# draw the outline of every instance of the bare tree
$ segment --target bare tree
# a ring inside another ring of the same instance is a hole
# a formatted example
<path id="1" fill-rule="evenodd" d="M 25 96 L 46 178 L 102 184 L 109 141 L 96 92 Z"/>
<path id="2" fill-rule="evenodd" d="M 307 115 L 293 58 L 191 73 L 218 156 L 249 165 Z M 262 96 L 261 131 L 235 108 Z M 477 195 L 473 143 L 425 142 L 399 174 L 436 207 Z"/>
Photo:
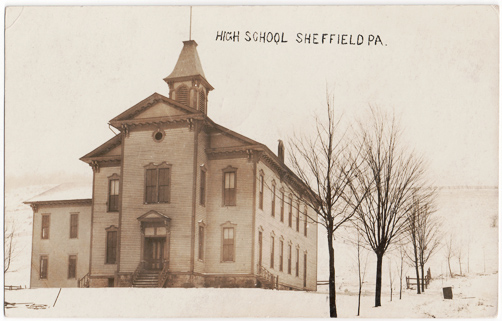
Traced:
<path id="1" fill-rule="evenodd" d="M 422 292 L 425 292 L 425 265 L 431 257 L 439 248 L 441 244 L 440 237 L 440 224 L 438 220 L 433 217 L 433 199 L 435 195 L 435 189 L 430 188 L 422 205 L 419 209 L 418 241 L 419 263 L 421 270 L 421 280 Z"/>
<path id="2" fill-rule="evenodd" d="M 390 301 L 392 301 L 393 297 L 393 285 L 394 275 L 392 273 L 392 261 L 393 260 L 389 259 L 389 276 L 390 294 Z"/>
<path id="3" fill-rule="evenodd" d="M 376 277 L 375 306 L 381 306 L 382 266 L 384 255 L 389 247 L 398 241 L 406 230 L 406 220 L 413 207 L 413 194 L 421 189 L 424 172 L 422 159 L 417 157 L 400 146 L 399 141 L 400 132 L 393 116 L 391 118 L 379 111 L 371 108 L 373 118 L 371 126 L 360 126 L 363 139 L 363 153 L 364 165 L 357 177 L 357 184 L 353 184 L 353 191 L 356 196 L 358 227 L 377 257 Z M 363 203 L 359 206 L 359 202 Z"/>
<path id="4" fill-rule="evenodd" d="M 463 275 L 462 270 L 462 260 L 463 252 L 462 254 L 463 249 L 463 245 L 459 242 L 459 245 L 458 243 L 455 251 L 455 255 L 458 259 L 459 265 L 459 275 L 461 276 Z"/>
<path id="5" fill-rule="evenodd" d="M 323 226 L 327 232 L 329 259 L 329 295 L 330 317 L 337 317 L 336 302 L 334 248 L 333 244 L 335 231 L 350 220 L 358 209 L 364 197 L 364 191 L 355 201 L 352 187 L 352 181 L 357 180 L 356 175 L 362 172 L 360 168 L 362 160 L 360 156 L 361 148 L 349 143 L 345 138 L 347 132 L 341 130 L 341 117 L 336 118 L 333 106 L 333 98 L 327 95 L 327 113 L 325 117 L 317 117 L 315 127 L 316 131 L 313 137 L 295 135 L 290 142 L 289 154 L 292 167 L 299 179 L 313 191 L 310 197 L 302 196 L 308 206 L 316 213 L 316 217 L 309 216 L 310 219 Z"/>
<path id="6" fill-rule="evenodd" d="M 402 289 L 403 271 L 404 265 L 405 249 L 403 245 L 401 245 L 399 246 L 400 268 L 400 287 L 399 298 L 401 301 L 402 297 Z"/>
<path id="7" fill-rule="evenodd" d="M 16 237 L 16 230 L 15 225 L 12 221 L 8 224 L 5 220 L 4 231 L 4 273 L 7 273 L 11 268 L 11 264 L 17 254 L 15 235 Z"/>
<path id="8" fill-rule="evenodd" d="M 453 238 L 451 234 L 450 234 L 449 238 L 445 241 L 445 250 L 444 254 L 446 259 L 447 259 L 448 266 L 450 277 L 453 278 L 453 275 L 451 269 L 451 258 L 455 257 L 454 256 Z"/>
<path id="9" fill-rule="evenodd" d="M 360 316 L 360 306 L 361 300 L 362 286 L 365 280 L 367 263 L 368 259 L 368 255 L 365 256 L 364 264 L 361 267 L 361 250 L 365 248 L 362 245 L 361 235 L 357 232 L 357 250 L 358 272 L 358 279 L 359 283 L 358 292 L 358 307 L 357 316 Z"/>
<path id="10" fill-rule="evenodd" d="M 407 235 L 409 239 L 412 250 L 412 254 L 405 252 L 412 265 L 415 269 L 417 290 L 417 294 L 421 294 L 420 285 L 419 262 L 419 247 L 418 243 L 419 217 L 419 202 L 416 195 L 414 195 L 414 200 L 413 209 L 409 213 L 407 220 Z"/>

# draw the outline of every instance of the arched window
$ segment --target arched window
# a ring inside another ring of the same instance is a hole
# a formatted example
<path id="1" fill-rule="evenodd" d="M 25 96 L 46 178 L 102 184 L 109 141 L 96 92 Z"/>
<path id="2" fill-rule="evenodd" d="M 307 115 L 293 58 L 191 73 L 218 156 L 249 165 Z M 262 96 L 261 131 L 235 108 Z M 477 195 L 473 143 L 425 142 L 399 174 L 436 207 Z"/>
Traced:
<path id="1" fill-rule="evenodd" d="M 181 103 L 187 105 L 189 104 L 189 91 L 187 86 L 186 85 L 182 85 L 178 87 L 176 91 L 176 100 Z"/>
<path id="2" fill-rule="evenodd" d="M 205 106 L 206 108 L 206 97 L 204 92 L 202 89 L 199 94 L 199 104 L 198 108 L 200 112 L 206 113 Z"/>

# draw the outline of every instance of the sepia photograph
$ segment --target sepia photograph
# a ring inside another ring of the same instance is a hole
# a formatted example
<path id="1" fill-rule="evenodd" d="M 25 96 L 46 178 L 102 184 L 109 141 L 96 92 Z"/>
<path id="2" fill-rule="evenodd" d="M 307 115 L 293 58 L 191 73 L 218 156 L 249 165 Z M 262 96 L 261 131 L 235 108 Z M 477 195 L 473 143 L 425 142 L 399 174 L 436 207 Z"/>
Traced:
<path id="1" fill-rule="evenodd" d="M 4 316 L 28 318 L 79 317 L 120 318 L 196 317 L 377 318 L 497 318 L 499 311 L 499 6 L 493 5 L 331 6 L 5 6 L 4 35 Z"/>

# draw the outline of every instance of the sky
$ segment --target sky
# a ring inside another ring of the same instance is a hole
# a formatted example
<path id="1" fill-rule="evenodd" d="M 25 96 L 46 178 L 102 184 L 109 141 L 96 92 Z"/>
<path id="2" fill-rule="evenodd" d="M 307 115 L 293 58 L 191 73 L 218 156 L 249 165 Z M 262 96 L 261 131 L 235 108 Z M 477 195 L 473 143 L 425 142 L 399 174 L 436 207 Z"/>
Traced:
<path id="1" fill-rule="evenodd" d="M 403 130 L 403 143 L 427 160 L 429 173 L 438 186 L 498 186 L 498 165 L 499 43 L 498 8 L 491 6 L 395 6 L 332 7 L 194 7 L 192 13 L 191 38 L 195 40 L 206 78 L 214 88 L 208 98 L 208 115 L 213 121 L 266 145 L 275 153 L 278 139 L 286 141 L 296 132 L 312 132 L 315 115 L 325 115 L 326 91 L 333 96 L 336 111 L 350 122 L 367 117 L 371 105 L 395 113 Z M 11 177 L 33 177 L 60 174 L 61 180 L 72 175 L 93 175 L 90 167 L 78 159 L 115 135 L 107 125 L 109 120 L 155 92 L 168 96 L 168 85 L 162 80 L 171 73 L 182 47 L 182 42 L 190 37 L 190 7 L 8 7 L 5 18 L 5 171 L 7 183 Z M 253 32 L 269 32 L 282 40 L 278 43 L 253 41 Z M 239 41 L 220 41 L 216 36 L 223 31 L 239 32 Z M 363 40 L 360 45 L 338 44 L 338 36 L 345 35 L 345 42 Z M 311 34 L 311 43 L 305 43 L 305 34 Z M 312 43 L 315 33 L 318 44 Z M 247 41 L 247 30 L 252 38 Z"/>

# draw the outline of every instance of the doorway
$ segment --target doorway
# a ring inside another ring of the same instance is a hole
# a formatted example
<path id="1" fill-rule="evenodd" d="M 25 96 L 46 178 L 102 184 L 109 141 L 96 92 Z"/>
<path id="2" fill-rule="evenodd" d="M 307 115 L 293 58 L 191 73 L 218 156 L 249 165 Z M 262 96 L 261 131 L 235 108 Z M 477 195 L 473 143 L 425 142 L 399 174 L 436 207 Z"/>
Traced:
<path id="1" fill-rule="evenodd" d="M 144 253 L 145 269 L 150 270 L 162 270 L 163 268 L 164 255 L 165 237 L 145 237 L 144 248 Z"/>

